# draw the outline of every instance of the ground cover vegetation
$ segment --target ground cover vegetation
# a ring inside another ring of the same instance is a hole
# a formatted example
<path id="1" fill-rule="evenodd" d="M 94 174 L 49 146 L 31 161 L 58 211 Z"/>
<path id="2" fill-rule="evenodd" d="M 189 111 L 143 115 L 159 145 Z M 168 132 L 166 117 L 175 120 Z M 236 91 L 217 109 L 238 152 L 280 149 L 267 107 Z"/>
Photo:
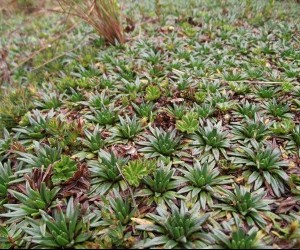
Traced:
<path id="1" fill-rule="evenodd" d="M 54 6 L 45 1 L 39 6 L 36 1 L 14 1 L 12 9 L 0 6 L 0 78 L 0 248 L 93 248 L 222 248 L 227 249 L 300 248 L 300 5 L 295 1 L 260 0 L 256 1 L 223 0 L 155 1 L 104 1 L 106 5 L 95 7 L 97 1 L 60 1 Z M 93 23 L 99 16 L 103 22 Z"/>

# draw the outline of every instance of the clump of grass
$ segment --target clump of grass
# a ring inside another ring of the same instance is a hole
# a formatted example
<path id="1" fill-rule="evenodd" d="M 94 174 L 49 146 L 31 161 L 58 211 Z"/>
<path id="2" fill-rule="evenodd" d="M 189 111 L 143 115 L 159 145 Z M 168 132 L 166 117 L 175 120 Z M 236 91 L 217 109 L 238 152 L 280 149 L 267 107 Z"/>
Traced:
<path id="1" fill-rule="evenodd" d="M 0 109 L 0 131 L 4 128 L 10 129 L 11 128 L 15 126 L 16 126 L 20 119 L 32 106 L 32 94 L 28 89 L 22 88 L 17 88 L 10 91 L 5 91 L 7 92 L 0 93 L 0 98 L 1 102 Z"/>
<path id="2" fill-rule="evenodd" d="M 85 22 L 94 27 L 98 34 L 104 38 L 108 43 L 113 44 L 119 43 L 122 44 L 125 42 L 125 39 L 120 19 L 120 10 L 118 4 L 116 0 L 59 0 L 59 2 L 62 7 L 64 11 L 69 13 L 72 15 L 77 16 L 84 20 Z"/>

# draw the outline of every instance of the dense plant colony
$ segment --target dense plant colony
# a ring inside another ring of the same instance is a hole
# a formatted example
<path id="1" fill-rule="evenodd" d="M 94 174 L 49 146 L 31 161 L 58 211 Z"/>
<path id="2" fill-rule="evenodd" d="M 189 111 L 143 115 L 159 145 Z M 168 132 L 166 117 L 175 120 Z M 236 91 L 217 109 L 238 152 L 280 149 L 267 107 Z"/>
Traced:
<path id="1" fill-rule="evenodd" d="M 164 1 L 126 1 L 121 5 L 125 12 L 124 27 L 128 42 L 110 47 L 83 22 L 58 42 L 19 67 L 17 65 L 38 47 L 38 42 L 52 37 L 57 28 L 58 14 L 54 13 L 37 17 L 34 21 L 23 23 L 25 17 L 20 14 L 9 19 L 0 11 L 0 34 L 12 34 L 0 38 L 10 51 L 8 57 L 12 71 L 11 85 L 4 81 L 1 86 L 0 97 L 0 248 L 204 248 L 211 247 L 231 249 L 272 248 L 298 248 L 300 240 L 299 212 L 300 178 L 300 43 L 300 5 L 291 1 L 240 1 L 236 0 L 218 1 Z M 57 53 L 72 51 L 40 67 Z M 21 42 L 23 33 L 28 37 L 26 45 Z M 22 27 L 12 32 L 22 22 Z"/>

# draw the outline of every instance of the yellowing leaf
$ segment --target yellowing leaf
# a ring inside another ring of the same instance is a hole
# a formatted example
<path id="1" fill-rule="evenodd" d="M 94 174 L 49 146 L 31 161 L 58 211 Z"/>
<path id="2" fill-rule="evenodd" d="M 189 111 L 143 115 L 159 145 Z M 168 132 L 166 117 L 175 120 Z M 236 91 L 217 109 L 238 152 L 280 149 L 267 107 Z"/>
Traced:
<path id="1" fill-rule="evenodd" d="M 140 225 L 153 225 L 155 224 L 151 221 L 145 219 L 135 218 L 131 218 L 132 221 Z"/>

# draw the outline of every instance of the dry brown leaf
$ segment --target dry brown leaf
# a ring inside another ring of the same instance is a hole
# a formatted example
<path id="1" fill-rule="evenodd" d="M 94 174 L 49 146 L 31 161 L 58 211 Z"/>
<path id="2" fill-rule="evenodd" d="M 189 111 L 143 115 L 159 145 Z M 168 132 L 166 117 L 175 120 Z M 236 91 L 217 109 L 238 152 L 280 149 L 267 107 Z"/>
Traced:
<path id="1" fill-rule="evenodd" d="M 151 221 L 145 219 L 135 218 L 131 218 L 132 221 L 140 225 L 153 225 L 155 224 Z"/>

